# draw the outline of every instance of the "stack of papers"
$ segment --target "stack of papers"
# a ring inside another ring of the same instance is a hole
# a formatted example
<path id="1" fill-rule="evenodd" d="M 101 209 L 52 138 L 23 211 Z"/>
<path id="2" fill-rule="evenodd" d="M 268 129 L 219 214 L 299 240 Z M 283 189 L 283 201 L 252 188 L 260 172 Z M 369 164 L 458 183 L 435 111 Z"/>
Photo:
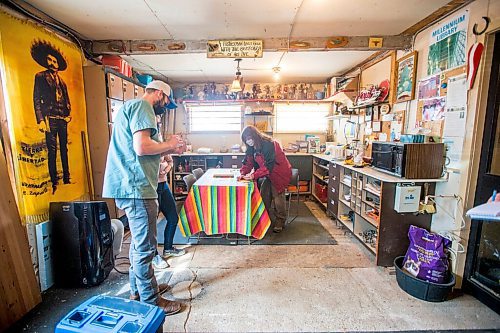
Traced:
<path id="1" fill-rule="evenodd" d="M 500 222 L 500 202 L 490 202 L 475 207 L 469 210 L 466 214 L 468 216 L 472 219 L 476 220 L 495 221 Z"/>

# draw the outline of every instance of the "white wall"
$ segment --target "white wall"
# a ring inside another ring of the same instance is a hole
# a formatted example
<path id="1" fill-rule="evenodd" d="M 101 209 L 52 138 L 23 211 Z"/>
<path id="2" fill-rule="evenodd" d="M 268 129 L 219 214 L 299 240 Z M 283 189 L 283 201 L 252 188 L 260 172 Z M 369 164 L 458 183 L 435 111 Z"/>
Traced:
<path id="1" fill-rule="evenodd" d="M 465 211 L 461 206 L 457 208 L 456 200 L 438 199 L 438 203 L 445 208 L 438 207 L 438 213 L 433 216 L 431 229 L 435 231 L 446 230 L 453 230 L 456 235 L 462 237 L 461 244 L 466 247 L 468 239 L 469 222 L 466 228 L 460 231 L 462 220 L 460 216 L 472 205 L 477 175 L 476 166 L 480 153 L 482 134 L 481 135 L 484 119 L 484 97 L 487 93 L 487 86 L 484 81 L 489 79 L 489 72 L 486 65 L 488 62 L 486 50 L 483 56 L 474 87 L 468 94 L 468 105 L 466 127 L 466 134 L 461 159 L 460 168 L 449 176 L 449 182 L 438 184 L 436 190 L 437 194 L 446 195 L 458 194 L 465 202 Z M 469 18 L 467 40 L 467 51 L 475 40 L 472 30 L 474 23 L 478 23 L 480 29 L 485 26 L 481 16 L 489 16 L 492 20 L 488 33 L 500 29 L 500 1 L 477 0 L 459 11 L 469 10 Z M 427 61 L 430 39 L 430 33 L 440 22 L 424 30 L 417 35 L 414 42 L 414 50 L 418 51 L 417 82 L 427 76 Z M 413 100 L 408 107 L 409 111 L 406 131 L 414 127 L 417 111 L 417 101 Z M 465 254 L 460 254 L 454 264 L 453 269 L 459 276 L 463 276 Z M 444 212 L 445 210 L 452 214 L 457 213 L 457 218 L 454 219 Z M 478 36 L 478 41 L 485 43 L 485 35 Z M 398 59 L 406 53 L 398 51 Z"/>

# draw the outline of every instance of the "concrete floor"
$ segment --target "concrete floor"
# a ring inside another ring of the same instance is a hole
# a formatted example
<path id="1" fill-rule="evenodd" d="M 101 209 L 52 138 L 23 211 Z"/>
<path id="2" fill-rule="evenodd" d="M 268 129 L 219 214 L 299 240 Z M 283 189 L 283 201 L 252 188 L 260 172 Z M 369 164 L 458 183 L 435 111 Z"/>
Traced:
<path id="1" fill-rule="evenodd" d="M 188 247 L 186 256 L 169 260 L 172 268 L 156 273 L 160 282 L 168 282 L 173 288 L 164 294 L 166 298 L 180 300 L 184 305 L 183 312 L 166 318 L 164 332 L 279 332 L 326 331 L 428 331 L 446 330 L 452 332 L 477 330 L 500 331 L 500 316 L 469 295 L 461 295 L 442 303 L 429 303 L 414 298 L 400 289 L 390 268 L 375 267 L 373 255 L 351 236 L 335 225 L 314 202 L 307 202 L 307 206 L 336 241 L 337 245 L 241 245 L 237 246 L 199 245 Z M 129 289 L 126 276 L 113 272 L 101 286 L 91 289 L 62 291 L 53 288 L 44 298 L 44 303 L 17 325 L 12 332 L 53 332 L 55 325 L 64 314 L 88 297 L 102 292 L 127 297 Z M 119 265 L 122 270 L 126 270 L 126 265 Z"/>
<path id="2" fill-rule="evenodd" d="M 324 331 L 394 331 L 500 329 L 500 316 L 469 295 L 463 295 L 442 303 L 430 303 L 413 298 L 398 287 L 395 276 L 390 274 L 391 269 L 373 266 L 373 257 L 361 244 L 336 226 L 314 203 L 310 202 L 308 207 L 337 241 L 338 245 L 244 246 L 233 247 L 223 246 L 198 246 L 190 248 L 188 255 L 171 261 L 173 274 L 169 284 L 182 286 L 164 294 L 166 298 L 188 298 L 184 301 L 186 308 L 182 313 L 167 318 L 164 327 L 164 331 L 185 332 L 234 332 L 263 331 L 267 332 Z M 191 299 L 189 290 L 191 285 Z"/>

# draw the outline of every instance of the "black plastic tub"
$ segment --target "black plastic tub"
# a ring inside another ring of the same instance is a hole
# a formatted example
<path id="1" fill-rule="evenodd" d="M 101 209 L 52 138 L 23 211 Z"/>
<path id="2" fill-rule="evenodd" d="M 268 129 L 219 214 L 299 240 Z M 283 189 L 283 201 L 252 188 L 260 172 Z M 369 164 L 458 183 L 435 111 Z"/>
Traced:
<path id="1" fill-rule="evenodd" d="M 402 256 L 395 258 L 394 263 L 396 271 L 396 277 L 399 287 L 411 295 L 419 299 L 431 302 L 440 302 L 445 301 L 448 295 L 451 291 L 456 282 L 453 274 L 450 274 L 448 283 L 444 284 L 433 283 L 418 279 L 409 274 L 402 269 L 404 256 Z"/>

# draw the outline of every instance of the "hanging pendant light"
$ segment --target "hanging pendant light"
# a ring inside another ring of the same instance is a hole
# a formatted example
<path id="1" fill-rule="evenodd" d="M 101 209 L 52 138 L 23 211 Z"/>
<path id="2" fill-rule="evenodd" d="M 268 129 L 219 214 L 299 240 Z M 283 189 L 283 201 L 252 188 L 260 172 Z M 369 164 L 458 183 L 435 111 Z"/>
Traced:
<path id="1" fill-rule="evenodd" d="M 275 81 L 279 81 L 280 79 L 280 72 L 281 68 L 279 67 L 273 67 L 272 69 L 274 73 L 273 76 L 273 77 Z"/>
<path id="2" fill-rule="evenodd" d="M 231 85 L 230 91 L 233 92 L 241 92 L 243 89 L 242 85 L 243 77 L 241 76 L 240 67 L 240 61 L 243 59 L 235 59 L 236 62 L 237 60 L 237 67 L 236 76 Z"/>

